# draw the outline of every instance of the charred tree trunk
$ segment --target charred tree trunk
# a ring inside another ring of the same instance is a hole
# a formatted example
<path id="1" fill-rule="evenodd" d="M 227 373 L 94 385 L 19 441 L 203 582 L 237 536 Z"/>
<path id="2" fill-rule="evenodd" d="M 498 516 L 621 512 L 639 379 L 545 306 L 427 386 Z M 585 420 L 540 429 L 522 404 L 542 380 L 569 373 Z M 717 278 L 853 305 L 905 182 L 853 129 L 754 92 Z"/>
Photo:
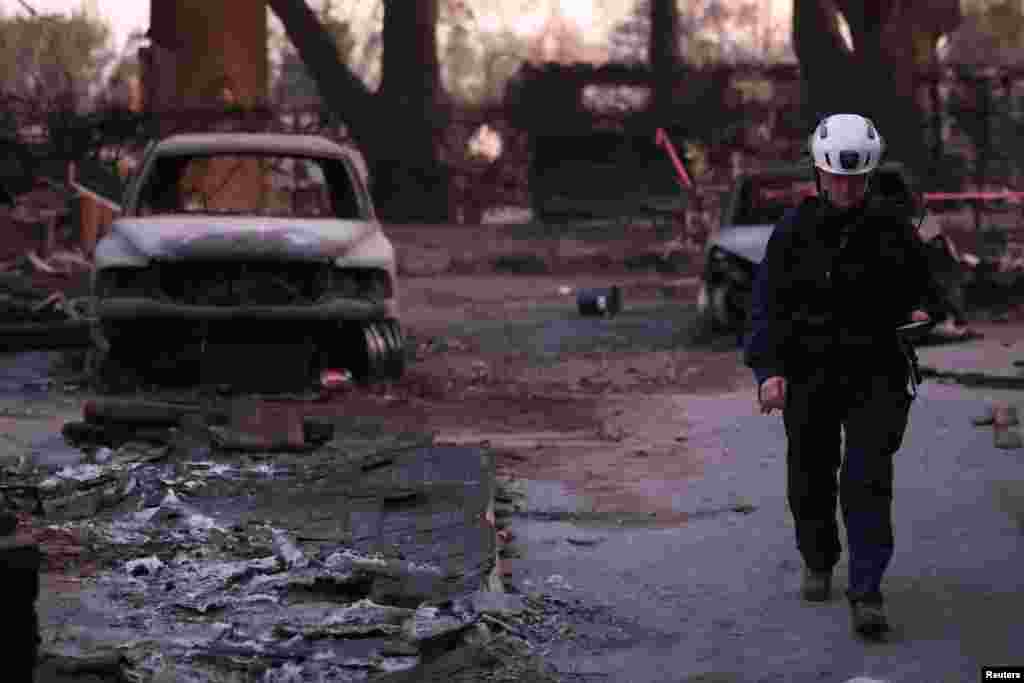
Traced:
<path id="1" fill-rule="evenodd" d="M 648 60 L 654 73 L 654 90 L 651 104 L 651 108 L 657 120 L 662 121 L 671 111 L 671 105 L 674 86 L 673 82 L 678 62 L 679 15 L 676 0 L 650 0 L 650 33 L 648 45 Z"/>
<path id="2" fill-rule="evenodd" d="M 385 0 L 383 27 L 384 52 L 382 70 L 383 75 L 379 98 L 383 107 L 387 141 L 375 163 L 377 179 L 375 197 L 382 216 L 393 221 L 448 221 L 449 171 L 439 159 L 439 143 L 445 126 L 436 35 L 439 5 L 437 0 Z"/>
<path id="3" fill-rule="evenodd" d="M 870 117 L 875 121 L 886 140 L 889 158 L 902 161 L 921 174 L 929 163 L 924 126 L 924 115 L 918 97 L 918 71 L 931 67 L 937 39 L 956 28 L 962 18 L 957 0 L 795 0 L 792 27 L 794 49 L 800 63 L 803 82 L 805 124 L 808 131 L 819 118 L 832 113 L 859 113 Z M 852 45 L 848 45 L 841 32 L 840 16 L 845 20 L 849 28 Z"/>
<path id="4" fill-rule="evenodd" d="M 392 221 L 447 221 L 447 176 L 438 160 L 435 129 L 443 124 L 437 114 L 439 73 L 435 32 L 438 9 L 437 0 L 418 0 L 412 3 L 389 0 L 385 3 L 384 40 L 384 75 L 381 93 L 376 95 L 341 61 L 334 41 L 305 0 L 268 0 L 270 7 L 281 21 L 289 38 L 315 82 L 327 106 L 345 122 L 353 139 L 366 156 L 371 174 L 373 195 L 381 218 Z"/>

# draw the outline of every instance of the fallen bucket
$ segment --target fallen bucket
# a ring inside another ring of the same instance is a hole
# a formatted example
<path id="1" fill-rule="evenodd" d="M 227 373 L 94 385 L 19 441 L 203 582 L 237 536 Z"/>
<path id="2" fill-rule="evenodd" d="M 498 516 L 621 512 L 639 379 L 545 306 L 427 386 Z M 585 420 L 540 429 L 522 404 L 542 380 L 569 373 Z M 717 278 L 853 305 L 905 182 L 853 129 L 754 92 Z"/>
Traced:
<path id="1" fill-rule="evenodd" d="M 585 316 L 616 316 L 622 309 L 621 290 L 617 285 L 607 288 L 582 289 L 577 293 L 577 302 L 579 313 Z"/>

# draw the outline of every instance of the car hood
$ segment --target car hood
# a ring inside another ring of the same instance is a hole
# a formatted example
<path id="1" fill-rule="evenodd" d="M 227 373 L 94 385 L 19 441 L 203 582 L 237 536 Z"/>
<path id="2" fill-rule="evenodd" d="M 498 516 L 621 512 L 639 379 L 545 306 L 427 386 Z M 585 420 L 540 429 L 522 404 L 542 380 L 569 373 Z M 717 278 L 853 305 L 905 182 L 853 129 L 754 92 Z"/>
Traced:
<path id="1" fill-rule="evenodd" d="M 257 217 L 161 216 L 138 218 L 123 218 L 115 221 L 111 230 L 148 258 L 163 260 L 281 258 L 301 260 L 320 260 L 340 257 L 360 241 L 379 230 L 379 226 L 374 222 L 321 219 L 302 219 Z"/>
<path id="2" fill-rule="evenodd" d="M 764 258 L 768 241 L 774 229 L 774 224 L 757 225 L 729 226 L 720 229 L 712 238 L 709 243 L 709 248 L 716 246 L 729 253 L 742 258 L 752 263 L 759 264 Z"/>

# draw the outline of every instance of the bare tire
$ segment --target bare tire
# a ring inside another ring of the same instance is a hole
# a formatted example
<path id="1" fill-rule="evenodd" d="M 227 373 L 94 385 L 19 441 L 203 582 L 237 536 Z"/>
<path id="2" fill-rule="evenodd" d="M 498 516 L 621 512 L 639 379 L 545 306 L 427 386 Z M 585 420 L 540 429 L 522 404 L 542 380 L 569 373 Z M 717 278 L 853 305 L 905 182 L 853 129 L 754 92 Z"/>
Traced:
<path id="1" fill-rule="evenodd" d="M 396 321 L 391 320 L 381 323 L 378 327 L 386 340 L 388 360 L 386 364 L 386 378 L 393 380 L 399 380 L 404 375 L 405 365 L 405 346 L 404 337 L 400 324 Z"/>
<path id="2" fill-rule="evenodd" d="M 399 380 L 403 375 L 405 367 L 404 339 L 399 322 L 391 320 L 366 322 L 359 325 L 355 337 L 348 337 L 353 341 L 356 348 L 352 348 L 354 355 L 348 359 L 348 365 L 356 381 L 365 384 L 377 381 Z"/>

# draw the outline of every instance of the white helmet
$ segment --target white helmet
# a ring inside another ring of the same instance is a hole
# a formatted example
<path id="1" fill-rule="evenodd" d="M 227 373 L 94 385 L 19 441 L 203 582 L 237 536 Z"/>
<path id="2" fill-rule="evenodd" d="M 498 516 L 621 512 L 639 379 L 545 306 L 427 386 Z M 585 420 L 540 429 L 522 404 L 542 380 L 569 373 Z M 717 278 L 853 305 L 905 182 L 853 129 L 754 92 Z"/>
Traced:
<path id="1" fill-rule="evenodd" d="M 845 175 L 858 175 L 870 173 L 877 168 L 884 150 L 884 141 L 872 122 L 863 116 L 852 114 L 835 114 L 827 117 L 820 122 L 811 137 L 811 149 L 814 166 L 829 173 Z"/>

